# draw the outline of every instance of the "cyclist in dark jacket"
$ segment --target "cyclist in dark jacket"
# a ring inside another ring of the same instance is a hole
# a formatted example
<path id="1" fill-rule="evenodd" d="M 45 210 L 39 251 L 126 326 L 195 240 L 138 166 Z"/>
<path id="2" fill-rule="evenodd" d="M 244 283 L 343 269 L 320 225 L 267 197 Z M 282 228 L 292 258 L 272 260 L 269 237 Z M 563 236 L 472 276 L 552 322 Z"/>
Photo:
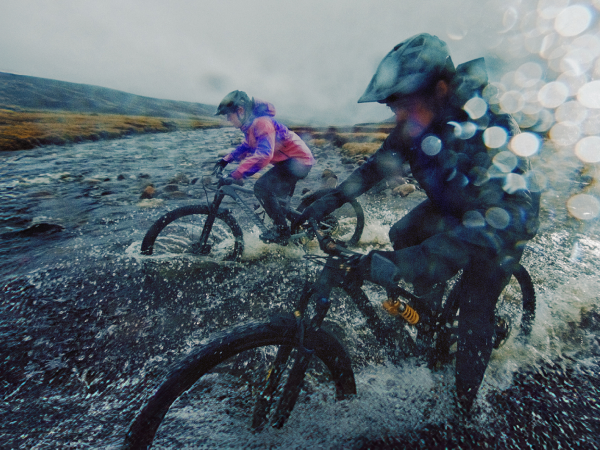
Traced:
<path id="1" fill-rule="evenodd" d="M 415 178 L 429 197 L 394 225 L 388 235 L 395 251 L 374 251 L 364 258 L 359 268 L 367 280 L 371 274 L 371 256 L 376 253 L 394 262 L 397 268 L 397 277 L 412 283 L 416 293 L 423 296 L 434 315 L 441 301 L 444 283 L 462 269 L 464 283 L 460 302 L 459 347 L 456 363 L 456 382 L 459 405 L 465 410 L 470 410 L 484 375 L 493 346 L 495 303 L 520 259 L 526 242 L 536 234 L 539 222 L 539 194 L 528 190 L 529 162 L 509 150 L 510 138 L 520 132 L 516 123 L 509 115 L 492 113 L 482 98 L 482 90 L 487 84 L 487 74 L 483 57 L 454 67 L 445 43 L 435 36 L 421 34 L 412 37 L 398 45 L 384 58 L 359 102 L 377 102 L 387 104 L 395 114 L 397 125 L 376 153 L 348 177 L 334 192 L 309 207 L 300 218 L 299 224 L 310 217 L 319 218 L 364 193 L 383 179 L 401 174 L 403 163 L 408 162 Z"/>

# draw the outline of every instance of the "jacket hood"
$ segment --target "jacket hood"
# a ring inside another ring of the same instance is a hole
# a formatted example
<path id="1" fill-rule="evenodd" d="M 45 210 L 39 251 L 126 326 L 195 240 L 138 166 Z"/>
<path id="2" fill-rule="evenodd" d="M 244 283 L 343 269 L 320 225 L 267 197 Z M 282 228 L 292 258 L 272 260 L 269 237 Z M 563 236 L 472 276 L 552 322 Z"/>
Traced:
<path id="1" fill-rule="evenodd" d="M 475 96 L 481 96 L 483 89 L 488 83 L 488 78 L 486 66 L 484 58 L 480 58 L 463 63 L 457 66 L 455 75 L 454 75 L 450 84 L 450 90 L 452 94 L 451 103 L 457 107 L 462 108 L 466 102 Z"/>

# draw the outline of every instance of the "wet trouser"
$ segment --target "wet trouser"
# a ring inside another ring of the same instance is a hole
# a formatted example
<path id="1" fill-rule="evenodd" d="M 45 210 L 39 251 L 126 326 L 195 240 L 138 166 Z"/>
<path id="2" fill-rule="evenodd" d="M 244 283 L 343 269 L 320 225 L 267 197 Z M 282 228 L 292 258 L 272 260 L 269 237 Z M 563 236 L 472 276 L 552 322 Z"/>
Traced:
<path id="1" fill-rule="evenodd" d="M 458 349 L 456 361 L 456 378 L 457 396 L 461 406 L 467 410 L 471 407 L 483 378 L 493 347 L 495 310 L 497 299 L 512 274 L 512 268 L 520 259 L 523 250 L 515 248 L 502 251 L 502 259 L 495 250 L 485 243 L 492 240 L 481 237 L 481 245 L 475 244 L 479 241 L 470 237 L 469 230 L 464 231 L 461 221 L 454 217 L 445 216 L 435 209 L 430 201 L 426 200 L 411 211 L 391 228 L 389 235 L 395 251 L 378 253 L 393 261 L 399 269 L 400 276 L 414 285 L 416 295 L 426 294 L 437 283 L 444 282 L 464 268 L 459 302 L 460 314 L 458 336 Z M 434 311 L 436 305 L 430 305 Z"/>
<path id="2" fill-rule="evenodd" d="M 275 164 L 273 168 L 268 171 L 255 182 L 254 189 L 255 195 L 275 225 L 282 226 L 286 226 L 286 221 L 285 214 L 279 204 L 278 197 L 293 196 L 294 191 L 297 181 L 306 177 L 312 167 L 304 164 L 292 158 Z"/>

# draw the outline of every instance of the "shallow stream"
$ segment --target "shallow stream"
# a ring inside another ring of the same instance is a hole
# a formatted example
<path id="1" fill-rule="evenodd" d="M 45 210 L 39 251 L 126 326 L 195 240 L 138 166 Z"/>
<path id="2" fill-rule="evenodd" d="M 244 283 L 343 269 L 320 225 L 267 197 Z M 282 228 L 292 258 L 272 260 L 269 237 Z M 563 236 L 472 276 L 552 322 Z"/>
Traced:
<path id="1" fill-rule="evenodd" d="M 123 139 L 0 154 L 0 448 L 118 448 L 133 417 L 159 384 L 171 365 L 212 333 L 249 318 L 262 318 L 275 311 L 287 311 L 288 303 L 316 268 L 301 257 L 318 249 L 262 244 L 255 226 L 235 209 L 245 234 L 246 249 L 241 262 L 218 265 L 190 258 L 181 261 L 140 255 L 139 248 L 146 230 L 160 215 L 178 206 L 206 201 L 204 192 L 188 181 L 209 172 L 213 164 L 241 138 L 237 129 L 223 129 L 136 136 Z M 342 332 L 357 366 L 358 397 L 339 404 L 320 391 L 298 407 L 286 428 L 251 434 L 244 411 L 233 411 L 217 393 L 206 406 L 180 408 L 167 435 L 158 436 L 156 448 L 368 448 L 382 447 L 409 437 L 418 448 L 420 436 L 482 436 L 498 448 L 513 448 L 525 443 L 581 443 L 583 448 L 597 448 L 600 429 L 598 370 L 600 320 L 599 291 L 600 241 L 598 219 L 578 220 L 567 213 L 567 200 L 580 193 L 598 196 L 596 167 L 585 176 L 570 156 L 542 156 L 536 162 L 548 179 L 543 197 L 542 228 L 525 253 L 523 263 L 534 278 L 538 303 L 531 341 L 522 344 L 513 339 L 494 354 L 477 402 L 477 413 L 466 429 L 453 430 L 446 425 L 451 417 L 452 370 L 432 372 L 414 360 L 397 367 L 379 358 L 356 310 L 338 301 L 329 317 Z M 360 197 L 368 223 L 359 246 L 362 251 L 389 246 L 387 229 L 425 196 L 418 191 L 402 199 L 385 192 Z M 343 164 L 335 148 L 314 148 L 318 164 L 296 190 L 319 188 L 323 169 L 330 168 L 343 180 L 356 166 Z M 141 193 L 151 183 L 156 190 L 155 198 L 141 199 Z M 373 301 L 381 300 L 381 293 L 372 286 L 367 288 Z M 174 179 L 179 189 L 164 189 Z M 432 445 L 423 437 L 422 447 Z"/>

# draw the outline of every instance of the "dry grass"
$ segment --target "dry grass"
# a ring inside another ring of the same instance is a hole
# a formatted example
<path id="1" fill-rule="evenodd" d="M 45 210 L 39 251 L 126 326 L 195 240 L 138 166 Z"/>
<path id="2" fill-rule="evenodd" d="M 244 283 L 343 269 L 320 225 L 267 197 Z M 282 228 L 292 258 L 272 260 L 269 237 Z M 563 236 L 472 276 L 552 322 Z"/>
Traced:
<path id="1" fill-rule="evenodd" d="M 221 121 L 201 118 L 177 119 L 156 117 L 74 113 L 67 112 L 33 111 L 16 111 L 5 109 L 0 109 L 0 150 L 13 150 L 28 149 L 43 145 L 62 145 L 75 142 L 90 141 L 115 138 L 133 134 L 155 132 L 164 132 L 178 130 L 215 127 L 221 126 Z"/>
<path id="2" fill-rule="evenodd" d="M 342 146 L 342 154 L 352 157 L 359 156 L 368 156 L 372 154 L 381 146 L 381 142 L 364 143 L 366 142 L 348 142 Z"/>
<path id="3" fill-rule="evenodd" d="M 371 155 L 378 149 L 395 125 L 387 123 L 382 124 L 360 125 L 352 127 L 342 127 L 338 128 L 334 127 L 321 128 L 303 127 L 293 127 L 292 129 L 302 136 L 312 146 L 321 147 L 330 144 L 341 149 L 342 154 L 350 158 L 357 159 Z"/>

